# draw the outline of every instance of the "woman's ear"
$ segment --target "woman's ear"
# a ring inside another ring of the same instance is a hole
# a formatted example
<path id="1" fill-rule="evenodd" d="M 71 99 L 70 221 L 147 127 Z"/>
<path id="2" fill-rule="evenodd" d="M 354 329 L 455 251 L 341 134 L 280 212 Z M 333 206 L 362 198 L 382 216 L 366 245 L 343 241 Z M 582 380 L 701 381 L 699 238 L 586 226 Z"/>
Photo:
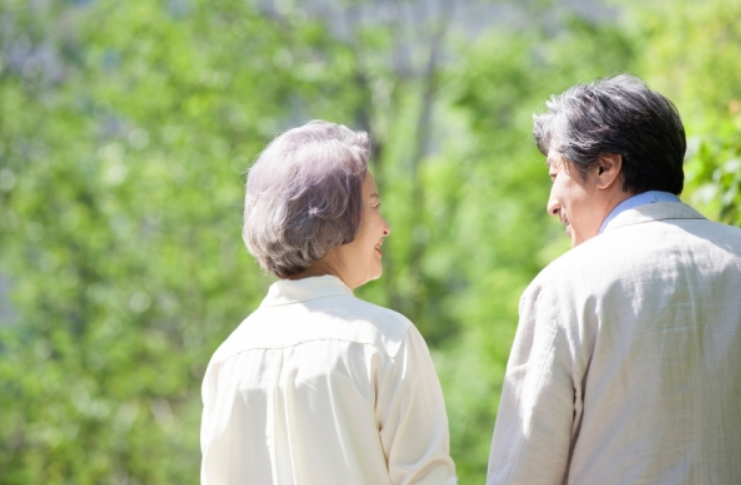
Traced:
<path id="1" fill-rule="evenodd" d="M 597 176 L 598 180 L 597 187 L 601 189 L 608 189 L 612 187 L 620 181 L 620 175 L 622 167 L 622 157 L 620 154 L 602 153 L 599 158 L 599 166 Z"/>

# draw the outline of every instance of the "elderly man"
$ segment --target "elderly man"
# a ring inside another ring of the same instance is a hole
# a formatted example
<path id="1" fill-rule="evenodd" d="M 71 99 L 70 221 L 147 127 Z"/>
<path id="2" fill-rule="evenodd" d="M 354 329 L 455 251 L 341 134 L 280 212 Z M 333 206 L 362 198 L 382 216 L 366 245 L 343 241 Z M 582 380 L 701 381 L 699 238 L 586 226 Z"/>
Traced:
<path id="1" fill-rule="evenodd" d="M 582 484 L 586 485 L 637 484 L 741 484 L 741 230 L 709 221 L 677 198 L 683 187 L 684 128 L 673 104 L 634 77 L 623 75 L 573 87 L 546 103 L 548 112 L 535 116 L 534 136 L 547 161 L 552 187 L 547 209 L 563 223 L 574 248 L 544 269 L 525 291 L 520 303 L 520 321 L 508 364 L 489 462 L 488 484 Z"/>

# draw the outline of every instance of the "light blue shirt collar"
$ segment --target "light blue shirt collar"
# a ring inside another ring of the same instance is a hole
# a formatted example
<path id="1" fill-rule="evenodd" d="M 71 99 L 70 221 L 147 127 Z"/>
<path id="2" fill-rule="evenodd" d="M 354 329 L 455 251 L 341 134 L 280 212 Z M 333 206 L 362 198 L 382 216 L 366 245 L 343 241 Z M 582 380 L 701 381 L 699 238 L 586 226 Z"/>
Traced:
<path id="1" fill-rule="evenodd" d="M 682 202 L 676 195 L 669 192 L 659 191 L 653 191 L 649 191 L 630 197 L 619 204 L 611 211 L 603 222 L 599 230 L 599 235 L 603 232 L 607 226 L 616 216 L 625 211 L 645 204 L 660 202 Z"/>

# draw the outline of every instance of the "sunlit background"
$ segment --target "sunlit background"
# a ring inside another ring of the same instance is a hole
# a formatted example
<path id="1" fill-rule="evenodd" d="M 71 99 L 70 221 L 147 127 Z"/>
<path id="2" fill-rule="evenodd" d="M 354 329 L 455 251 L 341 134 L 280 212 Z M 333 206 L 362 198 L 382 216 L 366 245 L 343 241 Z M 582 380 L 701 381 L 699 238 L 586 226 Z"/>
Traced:
<path id="1" fill-rule="evenodd" d="M 538 271 L 570 246 L 561 226 L 544 211 L 550 180 L 531 138 L 531 115 L 548 97 L 576 83 L 619 72 L 636 73 L 677 103 L 689 133 L 685 199 L 711 218 L 738 225 L 741 220 L 741 0 L 603 2 L 526 0 L 295 1 L 251 0 L 0 0 L 0 484 L 197 484 L 199 465 L 200 381 L 209 358 L 220 342 L 258 305 L 271 281 L 245 251 L 240 238 L 244 175 L 258 153 L 277 132 L 319 117 L 371 132 L 376 146 L 372 167 L 393 232 L 386 245 L 384 278 L 358 290 L 359 296 L 402 312 L 415 322 L 427 340 L 443 384 L 450 419 L 452 452 L 462 484 L 483 483 L 503 372 L 516 325 L 519 294 Z"/>

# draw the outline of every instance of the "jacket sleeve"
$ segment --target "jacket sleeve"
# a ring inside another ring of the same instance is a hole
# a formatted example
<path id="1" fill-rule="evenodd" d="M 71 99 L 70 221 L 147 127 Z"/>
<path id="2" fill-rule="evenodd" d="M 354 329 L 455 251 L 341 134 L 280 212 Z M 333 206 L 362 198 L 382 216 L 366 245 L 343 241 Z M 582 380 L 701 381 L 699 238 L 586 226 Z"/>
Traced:
<path id="1" fill-rule="evenodd" d="M 488 469 L 487 485 L 552 485 L 565 483 L 571 444 L 574 417 L 578 410 L 575 405 L 575 387 L 573 381 L 571 349 L 562 326 L 558 322 L 560 317 L 554 305 L 546 303 L 546 299 L 536 286 L 531 286 L 520 300 L 520 320 L 508 363 L 494 433 Z"/>
<path id="2" fill-rule="evenodd" d="M 380 379 L 376 410 L 381 442 L 387 461 L 391 482 L 395 485 L 453 485 L 457 483 L 454 464 L 449 454 L 449 434 L 447 417 L 441 387 L 426 345 L 422 337 L 414 326 L 410 326 L 405 340 Z"/>

